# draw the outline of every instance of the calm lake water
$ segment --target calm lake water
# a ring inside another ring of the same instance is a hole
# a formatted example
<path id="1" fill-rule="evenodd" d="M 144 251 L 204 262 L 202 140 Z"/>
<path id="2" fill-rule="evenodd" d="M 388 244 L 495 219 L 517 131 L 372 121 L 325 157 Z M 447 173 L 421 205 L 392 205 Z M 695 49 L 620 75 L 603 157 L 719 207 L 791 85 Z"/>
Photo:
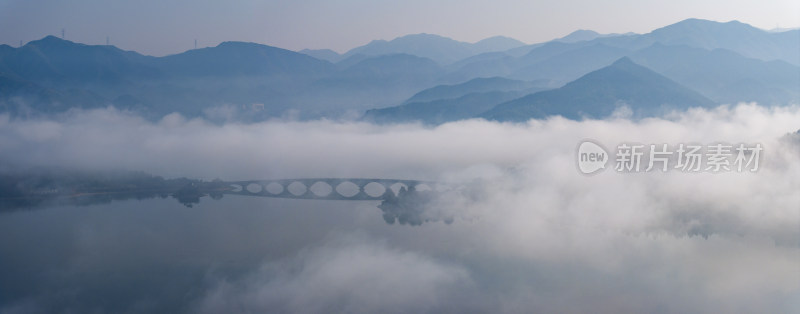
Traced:
<path id="1" fill-rule="evenodd" d="M 190 209 L 171 199 L 156 199 L 117 201 L 107 204 L 84 206 L 65 206 L 0 213 L 0 309 L 26 311 L 31 310 L 88 312 L 164 311 L 169 312 L 190 311 L 218 278 L 234 280 L 239 276 L 250 274 L 266 263 L 290 258 L 305 249 L 323 246 L 334 238 L 353 233 L 381 237 L 393 236 L 424 240 L 418 237 L 420 230 L 450 228 L 440 222 L 417 227 L 385 224 L 376 201 L 317 201 L 228 196 L 220 200 L 205 199 Z"/>
<path id="2" fill-rule="evenodd" d="M 190 209 L 171 198 L 117 201 L 90 206 L 60 206 L 0 213 L 0 313 L 95 313 L 366 312 L 387 311 L 410 312 L 585 312 L 595 307 L 600 312 L 711 312 L 721 307 L 727 312 L 768 308 L 780 312 L 797 308 L 798 248 L 793 244 L 779 244 L 773 236 L 713 234 L 709 237 L 666 234 L 662 232 L 639 233 L 569 223 L 528 208 L 517 208 L 527 219 L 506 219 L 491 209 L 476 217 L 461 215 L 451 223 L 435 221 L 416 226 L 386 223 L 378 201 L 329 201 L 282 199 L 227 195 L 218 201 L 205 197 Z"/>

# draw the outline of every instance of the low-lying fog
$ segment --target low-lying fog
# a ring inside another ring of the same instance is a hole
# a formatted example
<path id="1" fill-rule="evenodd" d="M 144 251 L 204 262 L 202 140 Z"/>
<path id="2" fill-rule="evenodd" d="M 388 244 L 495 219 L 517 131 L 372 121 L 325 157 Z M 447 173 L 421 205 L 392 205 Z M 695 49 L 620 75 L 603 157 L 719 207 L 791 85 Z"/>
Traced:
<path id="1" fill-rule="evenodd" d="M 0 296 L 0 312 L 32 312 L 53 310 L 137 312 L 167 310 L 216 313 L 289 311 L 294 312 L 533 312 L 784 313 L 800 311 L 800 134 L 800 107 L 763 108 L 752 103 L 671 114 L 663 118 L 634 121 L 621 118 L 575 121 L 556 118 L 519 125 L 472 120 L 431 127 L 411 124 L 387 125 L 337 121 L 234 123 L 217 124 L 172 114 L 155 123 L 115 109 L 70 112 L 54 118 L 21 120 L 0 116 L 0 161 L 5 170 L 46 167 L 92 170 L 122 169 L 143 171 L 160 176 L 232 180 L 328 177 L 415 179 L 469 184 L 469 193 L 450 193 L 436 201 L 430 210 L 454 217 L 453 223 L 434 222 L 416 226 L 384 224 L 374 202 L 279 200 L 241 197 L 207 200 L 192 210 L 166 200 L 127 201 L 92 207 L 73 207 L 0 213 Z M 677 171 L 618 174 L 612 168 L 588 177 L 576 170 L 575 149 L 586 138 L 612 149 L 622 142 L 676 145 L 682 143 L 760 143 L 764 148 L 758 172 L 690 173 Z M 98 298 L 90 291 L 119 291 Z"/>

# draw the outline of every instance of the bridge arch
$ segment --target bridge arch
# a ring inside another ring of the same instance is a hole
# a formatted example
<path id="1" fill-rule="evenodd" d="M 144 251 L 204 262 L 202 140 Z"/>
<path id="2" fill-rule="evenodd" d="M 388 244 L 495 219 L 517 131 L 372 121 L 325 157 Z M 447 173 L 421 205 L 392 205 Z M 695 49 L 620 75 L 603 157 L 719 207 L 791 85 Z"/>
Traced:
<path id="1" fill-rule="evenodd" d="M 434 186 L 433 182 L 413 180 L 389 179 L 342 178 L 308 178 L 304 179 L 260 180 L 223 182 L 227 188 L 225 194 L 302 199 L 347 200 L 383 200 L 391 193 L 396 196 L 403 186 L 407 189 L 419 187 L 425 189 Z"/>

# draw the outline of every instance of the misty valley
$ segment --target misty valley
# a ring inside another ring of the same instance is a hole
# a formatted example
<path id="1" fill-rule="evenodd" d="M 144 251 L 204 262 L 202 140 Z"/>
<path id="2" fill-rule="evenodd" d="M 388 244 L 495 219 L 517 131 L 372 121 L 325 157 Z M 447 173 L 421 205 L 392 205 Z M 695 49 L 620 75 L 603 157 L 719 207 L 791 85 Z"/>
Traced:
<path id="1" fill-rule="evenodd" d="M 642 33 L 605 33 L 583 30 L 532 45 L 503 35 L 470 42 L 424 33 L 375 40 L 348 50 L 288 49 L 247 41 L 225 41 L 161 56 L 121 49 L 105 36 L 105 44 L 84 43 L 63 32 L 12 45 L 0 44 L 0 313 L 796 313 L 800 312 L 800 57 L 800 29 L 765 30 L 740 21 L 720 22 L 692 17 Z M 0 4 L 0 25 L 10 12 L 26 3 Z M 268 26 L 264 36 L 276 36 L 290 29 Z M 688 158 L 697 162 L 695 171 L 682 171 Z M 418 29 L 407 20 L 393 31 Z M 301 19 L 305 27 L 313 27 L 318 17 Z M 548 20 L 527 23 L 546 30 Z M 228 7 L 213 15 L 224 21 Z"/>

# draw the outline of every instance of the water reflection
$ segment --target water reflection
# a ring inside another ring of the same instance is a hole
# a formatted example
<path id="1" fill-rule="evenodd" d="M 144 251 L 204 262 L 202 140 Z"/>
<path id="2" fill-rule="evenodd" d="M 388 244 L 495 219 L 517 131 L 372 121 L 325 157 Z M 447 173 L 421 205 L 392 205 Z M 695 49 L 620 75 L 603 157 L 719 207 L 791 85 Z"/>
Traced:
<path id="1" fill-rule="evenodd" d="M 264 263 L 292 257 L 303 248 L 316 245 L 339 230 L 380 229 L 384 224 L 374 206 L 376 202 L 347 202 L 300 200 L 229 196 L 217 201 L 194 202 L 191 208 L 149 193 L 146 199 L 137 200 L 120 195 L 109 196 L 103 201 L 97 196 L 76 201 L 80 206 L 39 204 L 36 210 L 19 210 L 2 213 L 0 219 L 0 313 L 97 312 L 158 312 L 171 313 L 192 312 L 196 301 L 201 299 L 220 277 L 235 280 L 256 270 Z"/>
<path id="2" fill-rule="evenodd" d="M 207 197 L 213 200 L 221 200 L 226 194 L 243 195 L 240 187 L 219 180 L 207 181 L 182 178 L 168 179 L 139 172 L 91 173 L 71 173 L 54 171 L 40 172 L 20 174 L 0 174 L 0 211 L 10 211 L 40 208 L 59 205 L 84 206 L 110 203 L 114 201 L 141 200 L 156 198 L 171 198 L 188 208 L 194 207 Z M 363 191 L 381 203 L 376 207 L 382 211 L 384 221 L 388 224 L 394 224 L 418 226 L 426 222 L 438 221 L 440 218 L 426 213 L 440 194 L 425 186 L 421 190 L 413 185 L 398 184 L 389 189 L 376 182 L 364 185 Z M 328 184 L 324 187 L 318 182 L 308 188 L 316 196 L 324 197 L 333 193 L 333 187 Z M 345 192 L 337 191 L 345 197 L 351 197 L 361 192 L 361 188 L 351 182 L 344 182 L 336 186 L 338 190 L 348 183 L 353 186 Z M 299 182 L 295 182 L 286 187 L 295 197 L 305 194 L 307 188 L 303 185 L 301 191 L 293 191 L 298 189 Z M 276 195 L 262 194 L 243 194 L 252 197 L 276 197 Z M 444 222 L 451 223 L 452 219 L 444 218 Z M 257 184 L 252 184 L 243 188 L 249 189 Z M 260 190 L 252 193 L 261 192 L 261 185 L 257 185 Z"/>

